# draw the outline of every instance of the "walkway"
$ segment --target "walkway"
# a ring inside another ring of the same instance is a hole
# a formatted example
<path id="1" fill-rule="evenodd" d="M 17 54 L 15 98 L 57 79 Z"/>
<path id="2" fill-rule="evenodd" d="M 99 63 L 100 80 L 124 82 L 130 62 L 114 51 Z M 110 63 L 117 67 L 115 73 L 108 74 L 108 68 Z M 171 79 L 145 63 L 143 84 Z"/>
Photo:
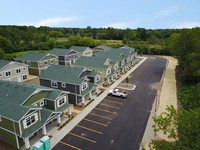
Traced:
<path id="1" fill-rule="evenodd" d="M 177 64 L 177 59 L 167 56 L 162 56 L 162 57 L 167 59 L 168 61 L 168 63 L 166 65 L 166 69 L 163 75 L 163 77 L 161 81 L 161 85 L 162 85 L 160 89 L 157 93 L 157 97 L 155 99 L 154 103 L 146 128 L 141 144 L 141 148 L 144 146 L 146 150 L 148 150 L 148 143 L 150 143 L 152 139 L 154 139 L 155 138 L 154 133 L 152 126 L 153 125 L 153 121 L 152 117 L 156 115 L 160 115 L 161 113 L 166 111 L 167 106 L 172 105 L 177 109 L 177 91 L 176 82 L 175 71 Z M 167 136 L 161 133 L 158 133 L 158 137 L 162 139 L 168 140 Z"/>

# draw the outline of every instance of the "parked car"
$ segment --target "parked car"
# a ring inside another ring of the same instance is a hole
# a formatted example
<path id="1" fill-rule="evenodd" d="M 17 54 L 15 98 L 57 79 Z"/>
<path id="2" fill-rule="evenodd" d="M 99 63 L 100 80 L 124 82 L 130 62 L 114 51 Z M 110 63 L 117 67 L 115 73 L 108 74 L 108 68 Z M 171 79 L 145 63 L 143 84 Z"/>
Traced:
<path id="1" fill-rule="evenodd" d="M 125 91 L 121 91 L 118 89 L 113 89 L 109 90 L 109 91 L 108 95 L 113 96 L 121 97 L 122 98 L 126 98 L 127 97 L 127 93 Z"/>

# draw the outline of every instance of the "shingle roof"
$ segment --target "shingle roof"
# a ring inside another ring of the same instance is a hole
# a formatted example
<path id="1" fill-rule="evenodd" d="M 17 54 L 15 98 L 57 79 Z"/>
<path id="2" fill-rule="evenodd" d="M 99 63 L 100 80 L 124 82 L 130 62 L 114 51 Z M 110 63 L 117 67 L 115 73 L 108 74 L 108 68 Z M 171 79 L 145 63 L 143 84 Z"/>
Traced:
<path id="1" fill-rule="evenodd" d="M 71 46 L 70 49 L 71 51 L 72 49 L 78 51 L 76 52 L 81 52 L 85 51 L 88 47 L 82 46 Z"/>
<path id="2" fill-rule="evenodd" d="M 84 69 L 82 68 L 74 67 L 59 65 L 52 65 L 46 69 L 39 77 L 41 78 L 45 78 L 47 79 L 60 81 L 69 83 L 78 84 L 82 83 L 83 81 L 83 79 L 81 78 L 79 78 L 79 76 Z"/>
<path id="3" fill-rule="evenodd" d="M 16 59 L 14 60 L 25 60 L 34 62 L 38 62 L 39 61 L 47 55 L 50 54 L 48 52 L 42 53 L 34 52 L 30 52 L 22 56 L 14 58 Z"/>
<path id="4" fill-rule="evenodd" d="M 63 49 L 59 48 L 55 48 L 52 50 L 48 52 L 50 53 L 57 56 L 64 56 L 71 51 L 69 50 L 71 49 Z"/>
<path id="5" fill-rule="evenodd" d="M 30 109 L 34 109 L 38 107 L 36 107 L 31 105 L 25 106 L 27 105 L 22 105 L 36 90 L 41 89 L 49 90 L 50 94 L 53 91 L 58 94 L 62 92 L 63 91 L 55 90 L 45 87 L 32 85 L 30 84 L 17 82 L 11 81 L 0 81 L 0 94 L 1 92 L 0 101 L 0 116 L 3 116 L 11 119 L 15 121 L 19 121 L 19 119 L 25 115 Z M 53 98 L 53 96 L 49 96 L 52 98 Z M 52 95 L 54 95 L 53 93 Z"/>
<path id="6" fill-rule="evenodd" d="M 105 58 L 101 57 L 103 58 L 89 57 L 82 57 L 84 56 L 81 57 L 77 60 L 76 61 L 74 65 L 84 66 L 86 67 L 99 68 L 103 68 L 105 69 L 109 67 L 109 66 L 104 64 L 107 59 L 108 58 Z"/>
<path id="7" fill-rule="evenodd" d="M 110 50 L 112 48 L 105 45 L 101 45 L 94 48 L 102 49 L 106 51 Z"/>
<path id="8" fill-rule="evenodd" d="M 4 60 L 0 59 L 0 70 L 10 63 L 11 61 Z"/>

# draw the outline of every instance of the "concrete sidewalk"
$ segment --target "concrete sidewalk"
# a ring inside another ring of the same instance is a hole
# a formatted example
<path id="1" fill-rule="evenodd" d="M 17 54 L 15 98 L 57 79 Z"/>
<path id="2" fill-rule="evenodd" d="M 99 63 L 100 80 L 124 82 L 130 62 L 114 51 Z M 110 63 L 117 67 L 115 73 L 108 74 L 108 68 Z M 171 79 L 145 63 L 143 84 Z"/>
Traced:
<path id="1" fill-rule="evenodd" d="M 51 139 L 51 142 L 52 148 L 68 133 L 85 117 L 91 111 L 106 97 L 110 89 L 114 88 L 125 79 L 130 74 L 139 66 L 148 58 L 146 57 L 138 57 L 143 59 L 130 70 L 124 75 L 122 76 L 117 80 L 101 94 L 97 97 L 94 98 L 96 99 L 85 108 L 74 118 L 68 123 L 67 123 L 65 127 L 63 127 L 60 131 L 56 130 Z"/>
<path id="2" fill-rule="evenodd" d="M 160 82 L 161 86 L 161 89 L 158 89 L 157 95 L 155 98 L 154 104 L 153 104 L 151 113 L 149 117 L 149 118 L 141 144 L 140 150 L 141 149 L 144 147 L 147 150 L 149 150 L 148 144 L 150 143 L 152 139 L 155 139 L 155 134 L 152 127 L 153 123 L 154 123 L 152 118 L 161 114 L 161 113 L 166 111 L 167 106 L 172 105 L 177 109 L 177 91 L 176 82 L 175 71 L 177 64 L 177 59 L 167 56 L 161 56 L 169 61 L 167 61 L 165 72 L 164 70 L 163 76 Z M 168 140 L 167 136 L 162 133 L 158 133 L 157 136 L 157 138 Z"/>

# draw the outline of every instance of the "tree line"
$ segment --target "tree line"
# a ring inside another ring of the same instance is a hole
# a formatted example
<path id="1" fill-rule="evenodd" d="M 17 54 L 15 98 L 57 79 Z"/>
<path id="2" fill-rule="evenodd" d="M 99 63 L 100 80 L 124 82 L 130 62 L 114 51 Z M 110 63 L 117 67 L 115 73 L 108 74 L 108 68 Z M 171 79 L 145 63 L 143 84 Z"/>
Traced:
<path id="1" fill-rule="evenodd" d="M 167 112 L 162 114 L 154 119 L 155 124 L 154 125 L 154 129 L 155 133 L 161 131 L 169 136 L 167 137 L 174 140 L 170 142 L 162 140 L 153 140 L 151 145 L 154 149 L 161 150 L 159 149 L 166 150 L 196 150 L 200 149 L 200 28 L 194 28 L 192 29 L 184 29 L 178 34 L 176 33 L 172 34 L 168 46 L 172 53 L 178 60 L 177 77 L 179 85 L 178 94 L 178 99 L 180 102 L 179 107 L 181 107 L 177 110 L 171 106 L 167 107 Z"/>
<path id="2" fill-rule="evenodd" d="M 169 55 L 170 53 L 166 46 L 168 40 L 173 33 L 178 33 L 181 31 L 177 29 L 161 29 L 153 30 L 142 28 L 132 29 L 126 28 L 128 29 L 117 29 L 109 27 L 107 28 L 93 28 L 89 26 L 86 28 L 55 28 L 43 26 L 39 27 L 29 26 L 14 26 L 2 25 L 0 28 L 0 49 L 1 47 L 0 53 L 8 53 L 24 51 L 33 50 L 48 50 L 56 47 L 69 48 L 72 44 L 85 46 L 89 46 L 92 48 L 100 44 L 97 40 L 120 40 L 124 44 L 132 46 L 136 48 L 139 53 L 146 54 L 165 54 Z M 75 37 L 79 40 L 76 40 L 75 44 L 73 40 L 66 41 L 58 40 L 64 38 L 70 38 Z"/>

